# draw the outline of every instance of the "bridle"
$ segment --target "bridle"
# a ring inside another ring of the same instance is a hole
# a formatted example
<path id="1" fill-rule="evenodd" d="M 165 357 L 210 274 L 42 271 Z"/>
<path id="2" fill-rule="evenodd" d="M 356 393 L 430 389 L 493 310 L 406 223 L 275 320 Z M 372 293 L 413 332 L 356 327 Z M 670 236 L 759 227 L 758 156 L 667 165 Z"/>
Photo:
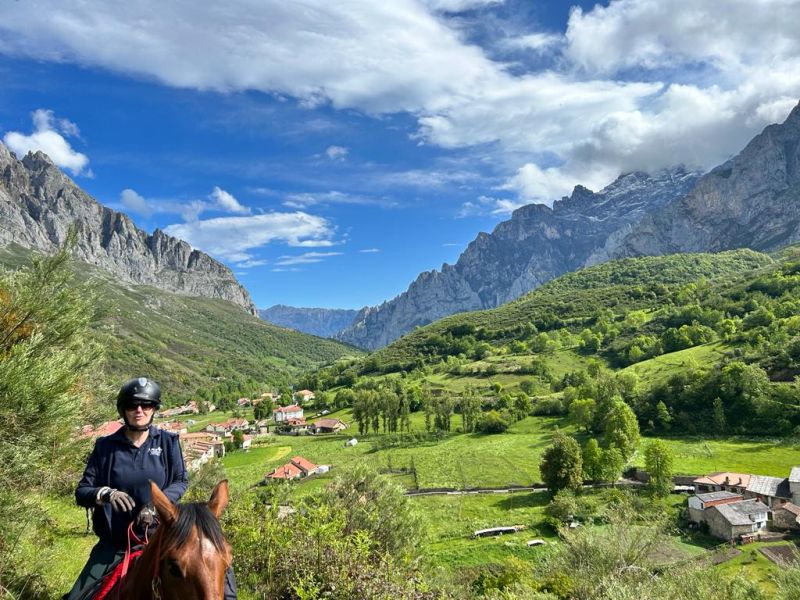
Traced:
<path id="1" fill-rule="evenodd" d="M 123 583 L 128 572 L 132 560 L 142 555 L 144 549 L 132 550 L 132 540 L 139 546 L 146 547 L 150 544 L 149 529 L 151 525 L 159 525 L 156 511 L 146 505 L 140 512 L 135 522 L 143 526 L 144 530 L 144 539 L 140 538 L 134 531 L 134 520 L 128 525 L 128 539 L 126 551 L 123 560 L 117 593 L 117 600 L 119 600 Z M 151 587 L 153 600 L 163 600 L 163 588 L 160 576 L 161 548 L 161 541 L 163 537 L 163 531 L 157 531 L 155 537 L 155 556 Z"/>

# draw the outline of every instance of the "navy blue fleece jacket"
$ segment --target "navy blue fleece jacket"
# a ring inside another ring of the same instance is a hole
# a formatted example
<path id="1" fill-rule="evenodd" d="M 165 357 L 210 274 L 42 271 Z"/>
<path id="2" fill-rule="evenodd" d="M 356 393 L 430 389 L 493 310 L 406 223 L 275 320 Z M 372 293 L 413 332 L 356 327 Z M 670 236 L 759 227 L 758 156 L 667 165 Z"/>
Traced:
<path id="1" fill-rule="evenodd" d="M 124 435 L 124 428 L 111 435 L 98 438 L 76 491 L 76 500 L 81 507 L 94 508 L 93 529 L 101 540 L 111 541 L 117 548 L 124 548 L 127 542 L 127 529 L 130 522 L 137 516 L 140 509 L 151 502 L 150 480 L 154 481 L 170 500 L 177 503 L 186 490 L 188 482 L 178 436 L 151 426 L 147 440 L 138 448 Z M 132 513 L 114 512 L 110 506 L 97 504 L 97 493 L 105 486 L 127 492 L 137 504 Z M 137 535 L 142 535 L 143 531 L 137 531 Z"/>

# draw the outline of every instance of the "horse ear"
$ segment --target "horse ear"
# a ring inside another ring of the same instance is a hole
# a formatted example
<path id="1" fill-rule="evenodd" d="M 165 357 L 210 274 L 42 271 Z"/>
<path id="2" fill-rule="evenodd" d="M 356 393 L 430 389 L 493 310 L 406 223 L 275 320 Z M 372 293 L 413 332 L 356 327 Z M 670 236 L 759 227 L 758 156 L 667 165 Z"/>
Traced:
<path id="1" fill-rule="evenodd" d="M 150 481 L 151 489 L 151 499 L 161 521 L 166 524 L 174 522 L 177 518 L 178 512 L 177 508 L 165 494 L 160 489 L 153 481 Z"/>
<path id="2" fill-rule="evenodd" d="M 228 481 L 226 480 L 221 480 L 215 487 L 212 492 L 208 505 L 209 508 L 215 517 L 219 518 L 227 506 L 229 498 Z"/>

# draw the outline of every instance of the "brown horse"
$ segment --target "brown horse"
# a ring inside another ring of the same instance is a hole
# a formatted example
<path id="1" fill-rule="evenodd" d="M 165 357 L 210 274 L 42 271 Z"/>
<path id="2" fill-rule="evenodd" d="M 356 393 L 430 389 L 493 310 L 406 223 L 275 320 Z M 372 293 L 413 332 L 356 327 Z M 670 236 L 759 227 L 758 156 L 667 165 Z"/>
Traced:
<path id="1" fill-rule="evenodd" d="M 216 484 L 208 503 L 195 503 L 176 506 L 151 482 L 152 501 L 157 512 L 160 523 L 154 536 L 122 582 L 118 598 L 126 600 L 222 600 L 225 574 L 232 561 L 231 547 L 225 538 L 218 520 L 228 503 L 228 482 L 224 480 Z M 117 594 L 116 589 L 109 598 L 114 598 Z"/>

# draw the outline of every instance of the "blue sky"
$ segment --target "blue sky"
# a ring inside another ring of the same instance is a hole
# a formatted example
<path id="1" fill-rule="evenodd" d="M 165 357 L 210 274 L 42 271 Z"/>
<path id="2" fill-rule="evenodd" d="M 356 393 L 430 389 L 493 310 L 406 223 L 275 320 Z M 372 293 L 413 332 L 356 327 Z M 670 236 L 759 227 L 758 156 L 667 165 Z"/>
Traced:
<path id="1" fill-rule="evenodd" d="M 516 207 L 532 202 L 551 204 L 579 183 L 598 190 L 623 171 L 659 169 L 681 163 L 707 169 L 734 153 L 766 124 L 783 120 L 800 97 L 800 36 L 792 25 L 800 21 L 800 3 L 788 0 L 739 0 L 689 7 L 679 0 L 620 0 L 605 4 L 506 0 L 396 0 L 392 3 L 253 0 L 197 5 L 174 1 L 127 3 L 94 1 L 20 0 L 0 5 L 0 138 L 18 154 L 41 148 L 97 200 L 129 214 L 144 229 L 162 228 L 229 264 L 261 308 L 276 304 L 349 308 L 378 304 L 402 292 L 420 272 L 453 262 L 479 231 L 489 231 Z"/>

